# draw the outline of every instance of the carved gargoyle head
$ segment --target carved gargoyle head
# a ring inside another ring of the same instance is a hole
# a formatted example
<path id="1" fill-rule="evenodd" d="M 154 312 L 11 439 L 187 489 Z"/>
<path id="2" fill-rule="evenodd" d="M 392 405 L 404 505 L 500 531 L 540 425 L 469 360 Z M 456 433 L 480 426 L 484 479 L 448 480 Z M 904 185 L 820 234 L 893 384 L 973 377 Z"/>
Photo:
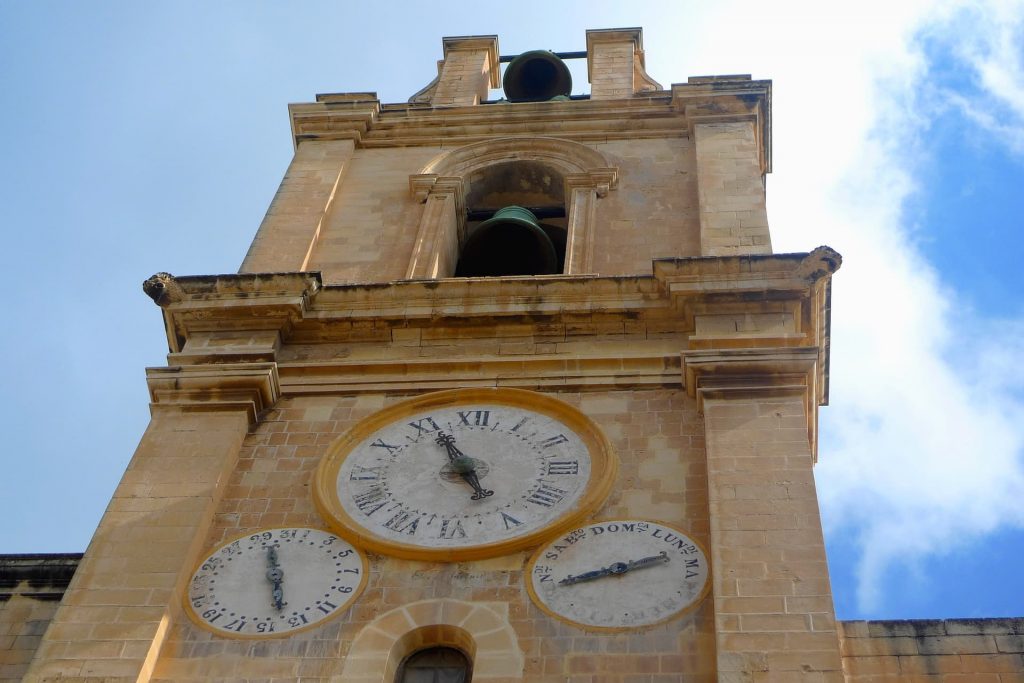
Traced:
<path id="1" fill-rule="evenodd" d="M 183 291 L 170 273 L 162 272 L 155 274 L 143 282 L 143 291 L 159 306 L 164 307 L 183 298 Z"/>

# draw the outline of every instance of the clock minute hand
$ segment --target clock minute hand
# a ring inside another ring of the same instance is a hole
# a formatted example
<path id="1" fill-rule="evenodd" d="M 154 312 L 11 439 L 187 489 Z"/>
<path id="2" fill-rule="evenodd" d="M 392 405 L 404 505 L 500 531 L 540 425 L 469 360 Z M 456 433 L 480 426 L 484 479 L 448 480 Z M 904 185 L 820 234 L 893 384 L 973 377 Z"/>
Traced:
<path id="1" fill-rule="evenodd" d="M 479 500 L 493 495 L 493 490 L 484 489 L 480 483 L 473 459 L 461 452 L 457 447 L 453 436 L 440 430 L 434 442 L 444 447 L 453 470 L 467 483 L 475 490 L 470 500 Z"/>
<path id="2" fill-rule="evenodd" d="M 610 575 L 621 575 L 633 570 L 670 562 L 667 552 L 663 551 L 658 555 L 646 557 L 626 562 L 616 562 L 606 567 L 576 575 L 569 575 L 557 583 L 561 585 L 570 585 L 595 579 Z"/>
<path id="3" fill-rule="evenodd" d="M 280 611 L 286 604 L 283 599 L 283 579 L 284 573 L 278 562 L 277 550 L 275 546 L 269 546 L 267 549 L 267 562 L 268 568 L 265 575 L 272 585 L 272 603 L 275 608 Z"/>

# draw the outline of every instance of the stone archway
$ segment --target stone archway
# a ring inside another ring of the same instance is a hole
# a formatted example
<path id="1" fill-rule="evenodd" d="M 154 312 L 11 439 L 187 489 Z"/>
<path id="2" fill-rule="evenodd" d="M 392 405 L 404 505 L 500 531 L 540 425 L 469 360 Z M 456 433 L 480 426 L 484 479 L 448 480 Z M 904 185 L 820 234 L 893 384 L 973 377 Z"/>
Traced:
<path id="1" fill-rule="evenodd" d="M 466 145 L 443 153 L 432 160 L 409 179 L 411 194 L 426 205 L 407 273 L 409 279 L 429 279 L 452 276 L 464 233 L 464 213 L 471 177 L 489 167 L 516 162 L 537 163 L 555 170 L 562 179 L 567 216 L 567 239 L 564 274 L 590 273 L 593 230 L 597 201 L 617 185 L 618 169 L 609 165 L 601 153 L 581 143 L 558 138 L 525 136 L 500 138 Z"/>
<path id="2" fill-rule="evenodd" d="M 507 618 L 507 605 L 503 603 L 476 603 L 447 599 L 418 601 L 395 609 L 376 618 L 361 630 L 350 647 L 341 676 L 332 679 L 340 683 L 392 683 L 399 664 L 412 652 L 431 646 L 447 646 L 457 648 L 466 654 L 472 662 L 474 683 L 510 683 L 523 680 L 524 658 L 514 631 Z"/>

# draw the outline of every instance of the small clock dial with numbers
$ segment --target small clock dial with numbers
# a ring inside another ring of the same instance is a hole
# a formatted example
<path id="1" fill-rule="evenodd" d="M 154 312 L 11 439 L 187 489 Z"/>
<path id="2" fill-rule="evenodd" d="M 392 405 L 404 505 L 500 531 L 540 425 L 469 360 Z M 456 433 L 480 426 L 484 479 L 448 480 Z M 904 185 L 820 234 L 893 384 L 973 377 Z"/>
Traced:
<path id="1" fill-rule="evenodd" d="M 318 468 L 315 498 L 321 510 L 351 542 L 388 554 L 419 559 L 449 560 L 488 557 L 527 547 L 543 536 L 576 524 L 606 499 L 617 464 L 598 428 L 581 413 L 561 401 L 533 392 L 505 389 L 474 389 L 438 392 L 392 406 L 359 425 L 335 445 Z"/>
<path id="2" fill-rule="evenodd" d="M 648 520 L 628 519 L 600 521 L 571 531 L 540 548 L 528 564 L 527 589 L 535 604 L 550 615 L 589 631 L 617 631 L 647 627 L 678 617 L 698 605 L 710 588 L 710 570 L 706 553 L 701 545 L 682 531 L 663 523 Z"/>
<path id="3" fill-rule="evenodd" d="M 365 557 L 348 543 L 334 534 L 316 528 L 263 528 L 222 545 L 206 557 L 193 574 L 187 597 L 187 611 L 197 623 L 222 635 L 253 638 L 282 636 L 316 626 L 345 610 L 361 591 L 366 582 L 367 564 Z"/>

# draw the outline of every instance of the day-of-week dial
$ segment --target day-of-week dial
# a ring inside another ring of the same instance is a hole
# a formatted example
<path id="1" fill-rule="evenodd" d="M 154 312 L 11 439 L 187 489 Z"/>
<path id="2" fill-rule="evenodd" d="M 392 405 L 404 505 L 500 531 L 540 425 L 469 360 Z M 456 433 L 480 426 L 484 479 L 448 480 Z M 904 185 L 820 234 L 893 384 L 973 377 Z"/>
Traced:
<path id="1" fill-rule="evenodd" d="M 340 468 L 337 480 L 337 495 L 347 514 L 380 536 L 400 543 L 428 547 L 455 547 L 510 539 L 557 517 L 574 503 L 585 489 L 591 473 L 591 461 L 582 439 L 568 426 L 547 415 L 521 408 L 496 404 L 444 407 L 412 414 L 378 430 L 352 450 Z"/>
<path id="2" fill-rule="evenodd" d="M 270 637 L 312 627 L 341 612 L 355 599 L 364 584 L 367 566 L 365 558 L 346 541 L 326 531 L 309 528 L 275 528 L 261 530 L 226 543 L 209 555 L 193 574 L 188 593 L 188 611 L 196 622 L 223 634 L 239 637 Z"/>
<path id="3" fill-rule="evenodd" d="M 532 557 L 527 584 L 528 592 L 539 607 L 561 619 L 590 630 L 615 630 L 650 626 L 678 616 L 697 604 L 709 588 L 709 568 L 705 552 L 698 543 L 679 530 L 663 524 L 644 520 L 611 520 L 591 524 L 566 534 L 542 548 Z"/>

